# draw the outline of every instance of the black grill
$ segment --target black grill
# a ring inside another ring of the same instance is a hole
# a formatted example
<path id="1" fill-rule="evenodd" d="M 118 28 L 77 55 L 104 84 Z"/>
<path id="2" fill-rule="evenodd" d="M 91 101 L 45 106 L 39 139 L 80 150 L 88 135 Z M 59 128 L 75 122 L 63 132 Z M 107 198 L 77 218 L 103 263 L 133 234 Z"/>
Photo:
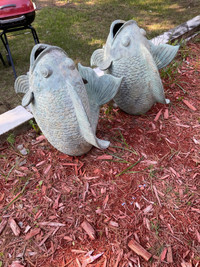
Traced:
<path id="1" fill-rule="evenodd" d="M 35 18 L 35 6 L 32 2 L 31 0 L 1 0 L 0 3 L 0 37 L 5 48 L 7 53 L 6 55 L 8 62 L 8 64 L 12 66 L 15 79 L 17 76 L 10 49 L 7 36 L 7 33 L 19 31 L 24 30 L 30 30 L 33 36 L 33 37 L 35 44 L 39 43 L 39 40 L 36 31 L 31 25 Z M 5 66 L 5 62 L 1 53 L 0 54 L 0 59 Z"/>

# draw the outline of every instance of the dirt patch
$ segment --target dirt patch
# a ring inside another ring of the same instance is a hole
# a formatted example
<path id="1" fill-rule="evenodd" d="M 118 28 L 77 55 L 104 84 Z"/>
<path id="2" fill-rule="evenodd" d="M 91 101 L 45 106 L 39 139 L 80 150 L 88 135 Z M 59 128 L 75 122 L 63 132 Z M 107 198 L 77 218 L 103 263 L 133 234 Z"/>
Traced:
<path id="1" fill-rule="evenodd" d="M 171 105 L 163 105 L 157 104 L 144 116 L 131 116 L 117 109 L 113 109 L 109 105 L 102 107 L 97 132 L 99 138 L 111 140 L 111 147 L 104 151 L 93 148 L 87 155 L 80 157 L 71 157 L 59 152 L 51 146 L 43 136 L 38 136 L 35 130 L 31 130 L 24 135 L 19 135 L 15 139 L 11 136 L 9 140 L 0 146 L 0 208 L 1 212 L 0 235 L 0 262 L 6 266 L 18 258 L 23 266 L 86 266 L 91 262 L 90 266 L 199 266 L 200 258 L 199 200 L 200 154 L 200 43 L 190 42 L 187 47 L 188 55 L 181 66 L 175 68 L 171 67 L 165 74 L 163 79 L 166 95 L 171 101 Z M 136 252 L 130 248 L 130 241 L 136 241 L 141 246 Z"/>

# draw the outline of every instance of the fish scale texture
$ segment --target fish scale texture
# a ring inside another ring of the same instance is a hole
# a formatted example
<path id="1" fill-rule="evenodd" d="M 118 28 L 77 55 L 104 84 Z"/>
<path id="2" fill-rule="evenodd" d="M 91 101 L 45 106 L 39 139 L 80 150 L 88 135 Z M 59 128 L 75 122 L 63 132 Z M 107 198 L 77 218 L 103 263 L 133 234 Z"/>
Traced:
<path id="1" fill-rule="evenodd" d="M 98 121 L 100 105 L 111 100 L 117 92 L 121 83 L 121 79 L 117 79 L 110 75 L 105 75 L 103 79 L 98 77 L 94 71 L 90 68 L 84 67 L 79 64 L 79 69 L 82 75 L 84 74 L 87 78 L 87 87 L 84 85 L 83 78 L 76 68 L 74 63 L 61 48 L 44 44 L 37 44 L 32 50 L 30 58 L 30 69 L 28 75 L 23 75 L 17 78 L 15 82 L 15 89 L 16 93 L 25 93 L 22 102 L 23 106 L 31 105 L 33 115 L 40 128 L 45 136 L 52 145 L 60 151 L 66 154 L 74 156 L 79 156 L 86 153 L 94 146 L 104 149 L 108 147 L 110 143 L 107 141 L 98 139 L 95 134 Z"/>
<path id="2" fill-rule="evenodd" d="M 73 105 L 66 90 L 62 89 L 58 94 L 51 93 L 47 94 L 45 98 L 42 94 L 37 96 L 37 104 L 32 103 L 32 109 L 34 114 L 37 119 L 37 122 L 43 133 L 50 143 L 62 152 L 71 155 L 80 155 L 87 152 L 91 149 L 91 145 L 86 142 L 80 133 L 79 125 L 78 124 Z"/>
<path id="3" fill-rule="evenodd" d="M 151 108 L 153 104 L 159 100 L 159 102 L 165 103 L 164 93 L 162 83 L 156 66 L 152 60 L 145 64 L 145 60 L 141 60 L 141 57 L 134 56 L 129 58 L 122 58 L 118 60 L 113 60 L 111 67 L 106 72 L 116 77 L 124 77 L 121 85 L 120 89 L 114 98 L 114 100 L 119 107 L 124 111 L 130 114 L 142 114 L 146 112 Z"/>

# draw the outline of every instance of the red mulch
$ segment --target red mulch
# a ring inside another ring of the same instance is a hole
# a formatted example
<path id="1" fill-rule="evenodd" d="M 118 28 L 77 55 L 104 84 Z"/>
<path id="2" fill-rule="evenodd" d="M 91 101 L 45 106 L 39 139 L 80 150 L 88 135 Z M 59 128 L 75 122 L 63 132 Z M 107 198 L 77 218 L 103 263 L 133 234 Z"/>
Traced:
<path id="1" fill-rule="evenodd" d="M 12 263 L 11 267 L 24 266 L 70 266 L 95 266 L 99 267 L 136 266 L 200 266 L 200 193 L 199 189 L 200 167 L 200 42 L 191 41 L 179 54 L 175 60 L 166 70 L 161 72 L 167 98 L 172 102 L 168 105 L 156 104 L 145 116 L 132 116 L 106 105 L 101 110 L 97 133 L 97 137 L 112 141 L 109 149 L 103 151 L 93 148 L 87 155 L 80 157 L 71 157 L 61 153 L 52 147 L 43 136 L 38 136 L 33 129 L 22 135 L 17 136 L 13 146 L 6 142 L 0 146 L 0 266 L 7 266 Z M 132 239 L 142 246 L 137 251 L 133 251 L 128 245 Z M 21 155 L 19 145 L 23 145 L 28 155 Z M 151 259 L 147 262 L 145 255 L 150 255 Z M 16 263 L 17 258 L 21 264 Z"/>

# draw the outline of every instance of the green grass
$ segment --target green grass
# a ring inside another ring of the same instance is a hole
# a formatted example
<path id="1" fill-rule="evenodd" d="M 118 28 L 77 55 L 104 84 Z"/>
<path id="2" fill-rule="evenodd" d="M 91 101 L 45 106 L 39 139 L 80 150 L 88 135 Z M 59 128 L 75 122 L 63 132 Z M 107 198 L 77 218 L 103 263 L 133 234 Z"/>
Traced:
<path id="1" fill-rule="evenodd" d="M 74 1 L 64 0 L 59 2 L 65 6 L 47 6 L 37 11 L 35 20 L 33 24 L 39 36 L 40 42 L 58 46 L 64 49 L 68 54 L 76 63 L 80 62 L 84 65 L 89 66 L 90 59 L 92 52 L 96 49 L 101 47 L 105 42 L 109 32 L 110 25 L 114 20 L 119 19 L 128 20 L 133 19 L 137 21 L 139 26 L 144 28 L 147 32 L 148 38 L 152 38 L 198 15 L 200 8 L 200 4 L 199 0 L 192 0 L 188 2 L 187 0 L 127 0 L 123 1 L 119 0 L 92 0 L 88 1 L 84 0 L 80 1 L 76 0 Z M 31 34 L 20 34 L 23 32 L 19 32 L 8 37 L 10 46 L 16 69 L 17 75 L 25 74 L 29 68 L 29 59 L 31 50 L 34 44 L 33 39 Z M 13 87 L 14 83 L 12 68 L 7 65 L 6 69 L 0 61 L 0 114 L 9 109 L 14 107 L 21 102 L 21 96 L 15 94 Z M 6 61 L 5 50 L 1 43 L 0 51 Z M 36 4 L 43 1 L 35 0 Z"/>

